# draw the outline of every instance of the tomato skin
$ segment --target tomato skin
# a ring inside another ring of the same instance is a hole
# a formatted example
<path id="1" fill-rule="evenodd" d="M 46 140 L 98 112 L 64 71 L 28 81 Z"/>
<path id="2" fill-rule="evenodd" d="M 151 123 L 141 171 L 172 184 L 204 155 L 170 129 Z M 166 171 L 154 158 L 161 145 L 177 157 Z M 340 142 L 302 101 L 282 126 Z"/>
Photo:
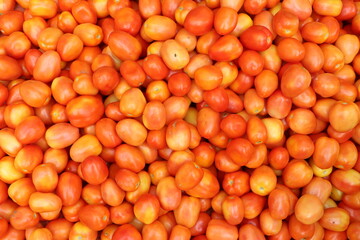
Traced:
<path id="1" fill-rule="evenodd" d="M 217 61 L 231 61 L 238 58 L 242 53 L 243 51 L 243 45 L 235 36 L 231 35 L 228 34 L 216 40 L 213 45 L 210 46 L 208 54 L 211 59 Z"/>
<path id="2" fill-rule="evenodd" d="M 243 171 L 235 171 L 237 172 L 227 173 L 224 176 L 224 178 L 222 184 L 223 189 L 224 189 L 227 194 L 232 195 L 241 196 L 250 191 L 250 184 L 249 180 L 250 178 L 249 174 Z"/>
<path id="3" fill-rule="evenodd" d="M 271 33 L 266 27 L 258 25 L 254 25 L 245 30 L 240 36 L 240 40 L 243 46 L 248 49 L 256 51 L 263 51 L 267 50 L 270 46 L 272 42 L 272 38 Z"/>
<path id="4" fill-rule="evenodd" d="M 308 184 L 311 180 L 313 176 L 313 172 L 311 168 L 306 161 L 297 159 L 295 159 L 290 161 L 283 171 L 282 180 L 283 178 L 284 184 L 288 187 L 293 188 L 297 188 L 302 187 Z M 302 168 L 302 171 L 298 170 Z"/>
<path id="5" fill-rule="evenodd" d="M 176 173 L 175 177 L 175 181 L 176 185 L 179 189 L 184 191 L 189 190 L 197 185 L 201 180 L 204 174 L 202 168 L 195 163 L 193 162 L 185 162 L 179 169 Z"/>
<path id="6" fill-rule="evenodd" d="M 212 90 L 206 91 L 204 91 L 203 96 L 205 103 L 206 103 L 214 110 L 218 112 L 224 112 L 228 107 L 229 101 L 228 94 L 227 94 L 225 89 L 221 87 L 219 87 Z"/>
<path id="7" fill-rule="evenodd" d="M 104 112 L 104 106 L 99 96 L 80 96 L 73 99 L 67 104 L 66 108 L 66 112 L 68 116 L 70 122 L 73 126 L 78 127 L 85 127 L 91 125 L 95 123 L 100 119 Z"/>
<path id="8" fill-rule="evenodd" d="M 165 16 L 153 15 L 146 19 L 143 26 L 145 35 L 153 40 L 160 41 L 164 41 L 170 39 L 174 37 L 176 33 L 176 23 L 171 19 Z"/>
<path id="9" fill-rule="evenodd" d="M 107 207 L 106 207 L 102 205 L 87 205 L 83 207 L 82 207 L 79 212 L 79 218 L 81 222 L 90 228 L 95 231 L 99 231 L 104 229 L 108 224 L 110 219 L 110 213 Z"/>
<path id="10" fill-rule="evenodd" d="M 110 48 L 119 59 L 124 61 L 127 60 L 137 60 L 139 57 L 141 53 L 142 49 L 142 47 L 139 41 L 134 37 L 128 33 L 120 30 L 112 32 L 109 37 L 108 44 Z"/>
<path id="11" fill-rule="evenodd" d="M 337 188 L 341 191 L 347 194 L 351 194 L 355 193 L 360 185 L 360 173 L 353 169 L 346 170 L 338 169 L 332 173 L 330 177 L 331 183 Z"/>
<path id="12" fill-rule="evenodd" d="M 231 225 L 229 224 L 225 221 L 224 220 L 212 219 L 209 223 L 206 232 L 206 236 L 208 240 L 222 239 L 225 240 L 232 240 L 237 239 L 239 234 L 237 229 L 236 226 Z"/>
<path id="13" fill-rule="evenodd" d="M 91 156 L 86 158 L 85 158 L 83 162 L 80 165 L 81 170 L 82 174 L 82 178 L 89 183 L 95 185 L 103 183 L 107 178 L 109 173 L 108 170 L 107 166 L 105 162 L 101 157 L 95 156 Z"/>
<path id="14" fill-rule="evenodd" d="M 225 219 L 228 223 L 232 225 L 236 225 L 241 223 L 244 217 L 244 205 L 242 199 L 236 196 L 226 196 L 222 204 L 222 211 Z"/>
<path id="15" fill-rule="evenodd" d="M 211 198 L 215 196 L 218 192 L 220 188 L 220 187 L 219 183 L 215 175 L 207 169 L 203 169 L 204 173 L 203 177 L 198 185 L 197 185 L 193 188 L 187 191 L 187 194 L 194 197 L 201 198 Z"/>
<path id="16" fill-rule="evenodd" d="M 314 234 L 315 230 L 315 224 L 304 224 L 297 220 L 297 219 L 294 214 L 290 216 L 289 221 L 289 231 L 292 238 L 298 239 L 311 237 Z"/>
<path id="17" fill-rule="evenodd" d="M 126 144 L 121 144 L 116 148 L 115 153 L 115 160 L 119 167 L 124 168 L 125 168 L 132 171 L 137 172 L 141 171 L 144 168 L 145 164 L 145 159 L 143 153 L 137 148 L 133 146 Z"/>
<path id="18" fill-rule="evenodd" d="M 235 139 L 234 139 L 229 143 L 227 147 L 226 152 L 230 157 L 237 165 L 244 166 L 249 160 L 255 149 L 251 142 L 245 139 L 241 138 L 237 138 Z"/>
<path id="19" fill-rule="evenodd" d="M 195 35 L 195 36 L 199 36 L 203 35 L 211 30 L 212 26 L 213 26 L 214 16 L 213 12 L 207 7 L 205 6 L 198 6 L 191 10 L 190 11 L 187 15 L 184 22 L 184 28 L 189 32 Z"/>
<path id="20" fill-rule="evenodd" d="M 22 73 L 22 71 L 19 64 L 15 59 L 5 55 L 1 55 L 0 58 L 0 64 L 1 68 L 0 69 L 3 74 L 2 75 L 0 78 L 0 80 L 9 81 L 19 78 Z M 8 70 L 11 69 L 11 71 Z"/>
<path id="21" fill-rule="evenodd" d="M 268 203 L 269 211 L 271 216 L 275 219 L 283 219 L 287 218 L 290 212 L 290 202 L 289 197 L 285 191 L 280 189 L 275 189 L 269 194 Z"/>
<path id="22" fill-rule="evenodd" d="M 33 77 L 37 80 L 44 82 L 49 82 L 53 80 L 54 78 L 59 76 L 61 69 L 61 62 L 60 55 L 56 52 L 52 50 L 51 50 L 44 52 L 38 59 L 35 64 L 33 72 Z M 47 64 L 51 64 L 51 68 L 49 68 Z"/>
<path id="23" fill-rule="evenodd" d="M 335 163 L 335 162 L 339 155 L 340 150 L 340 146 L 338 142 L 334 139 L 330 138 L 324 136 L 319 138 L 315 141 L 315 150 L 313 155 L 313 159 L 316 166 L 320 168 L 324 169 L 332 167 Z"/>
<path id="24" fill-rule="evenodd" d="M 116 231 L 115 231 L 112 239 L 115 240 L 126 240 L 128 239 L 141 240 L 142 238 L 141 234 L 138 231 L 133 225 L 129 224 L 125 224 L 123 225 L 118 227 Z"/>
<path id="25" fill-rule="evenodd" d="M 333 207 L 335 208 L 328 208 L 324 210 L 324 214 L 322 217 L 319 221 L 320 225 L 326 229 L 334 231 L 345 231 L 349 225 L 350 221 L 349 215 L 347 211 L 343 209 L 338 207 Z"/>
<path id="26" fill-rule="evenodd" d="M 56 191 L 57 195 L 62 199 L 63 206 L 70 206 L 76 204 L 79 200 L 81 196 L 82 183 L 80 177 L 77 175 L 73 173 L 69 172 L 65 172 L 60 175 L 58 185 Z"/>
<path id="27" fill-rule="evenodd" d="M 134 213 L 137 219 L 146 224 L 150 224 L 154 222 L 158 217 L 159 216 L 160 204 L 158 199 L 156 196 L 149 194 L 144 194 L 135 202 L 134 207 Z"/>

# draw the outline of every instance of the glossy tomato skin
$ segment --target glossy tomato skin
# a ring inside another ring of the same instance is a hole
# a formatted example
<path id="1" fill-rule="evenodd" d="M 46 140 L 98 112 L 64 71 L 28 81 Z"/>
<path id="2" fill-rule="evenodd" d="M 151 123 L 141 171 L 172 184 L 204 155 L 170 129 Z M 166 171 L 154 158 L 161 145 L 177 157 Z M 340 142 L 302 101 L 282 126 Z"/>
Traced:
<path id="1" fill-rule="evenodd" d="M 210 31 L 213 25 L 214 17 L 212 10 L 205 6 L 198 6 L 190 11 L 187 15 L 184 22 L 184 28 L 188 31 L 196 36 L 199 36 L 204 34 Z"/>
<path id="2" fill-rule="evenodd" d="M 70 122 L 73 126 L 80 127 L 85 127 L 91 125 L 95 123 L 100 119 L 104 112 L 104 106 L 99 96 L 81 96 L 71 100 L 66 107 L 66 112 L 68 116 Z"/>
<path id="3" fill-rule="evenodd" d="M 266 27 L 262 26 L 254 25 L 249 28 L 243 32 L 240 36 L 240 40 L 243 46 L 249 49 L 257 51 L 263 51 L 267 50 L 270 46 L 272 42 L 272 38 L 271 33 Z"/>

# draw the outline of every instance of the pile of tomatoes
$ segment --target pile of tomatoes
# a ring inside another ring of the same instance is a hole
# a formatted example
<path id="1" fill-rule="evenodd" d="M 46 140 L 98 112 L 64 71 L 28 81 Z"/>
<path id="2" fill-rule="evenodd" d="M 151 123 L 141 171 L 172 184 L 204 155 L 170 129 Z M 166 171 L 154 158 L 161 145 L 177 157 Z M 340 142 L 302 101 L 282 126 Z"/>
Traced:
<path id="1" fill-rule="evenodd" d="M 191 240 L 221 240 L 360 239 L 360 20 L 360 2 L 356 0 L 82 0 L 4 0 L 0 5 L 0 240 Z"/>

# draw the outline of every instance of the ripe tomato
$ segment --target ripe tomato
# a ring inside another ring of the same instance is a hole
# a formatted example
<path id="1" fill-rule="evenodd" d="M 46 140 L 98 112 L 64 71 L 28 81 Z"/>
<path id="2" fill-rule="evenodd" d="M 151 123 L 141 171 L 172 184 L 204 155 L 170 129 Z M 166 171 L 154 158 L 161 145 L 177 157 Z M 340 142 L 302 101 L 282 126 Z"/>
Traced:
<path id="1" fill-rule="evenodd" d="M 295 209 L 295 217 L 301 222 L 305 224 L 312 224 L 318 221 L 322 217 L 324 213 L 323 204 L 320 199 L 316 196 L 309 194 L 303 194 L 299 199 L 296 204 Z"/>
<path id="2" fill-rule="evenodd" d="M 320 224 L 323 228 L 334 231 L 345 231 L 350 223 L 350 219 L 349 215 L 347 211 L 341 208 L 337 207 L 332 207 L 334 208 L 328 208 L 324 210 L 324 214 L 323 215 L 319 221 Z"/>
<path id="3" fill-rule="evenodd" d="M 99 96 L 80 96 L 73 99 L 67 104 L 66 109 L 66 113 L 68 117 L 71 124 L 76 127 L 85 127 L 91 125 L 95 123 L 100 119 L 104 112 L 104 106 Z"/>
<path id="4" fill-rule="evenodd" d="M 170 18 L 164 16 L 154 15 L 146 19 L 143 26 L 145 35 L 153 40 L 164 41 L 170 39 L 174 37 L 176 33 L 176 23 Z"/>
<path id="5" fill-rule="evenodd" d="M 216 219 L 212 219 L 209 223 L 206 232 L 206 236 L 208 240 L 222 239 L 227 240 L 233 240 L 238 239 L 239 234 L 236 226 L 231 225 L 225 221 L 223 220 Z"/>
<path id="6" fill-rule="evenodd" d="M 282 178 L 286 186 L 292 188 L 297 188 L 302 187 L 308 184 L 311 180 L 313 176 L 313 172 L 311 168 L 305 160 L 295 159 L 290 161 L 283 171 Z"/>
<path id="7" fill-rule="evenodd" d="M 228 34 L 216 40 L 210 47 L 208 51 L 209 57 L 214 60 L 217 61 L 231 61 L 236 59 L 241 56 L 241 55 L 243 51 L 243 45 L 235 36 Z"/>
<path id="8" fill-rule="evenodd" d="M 290 202 L 289 195 L 284 190 L 280 189 L 275 189 L 269 194 L 268 201 L 268 206 L 269 212 L 272 218 L 277 219 L 282 219 L 280 220 L 287 218 L 290 212 Z"/>
<path id="9" fill-rule="evenodd" d="M 258 25 L 254 25 L 245 30 L 240 36 L 240 40 L 243 46 L 251 50 L 259 51 L 263 51 L 267 50 L 270 46 L 272 42 L 272 37 L 271 33 L 266 27 Z"/>
<path id="10" fill-rule="evenodd" d="M 158 217 L 160 208 L 160 204 L 158 199 L 156 196 L 149 194 L 144 194 L 135 202 L 134 207 L 134 213 L 137 218 L 138 219 L 142 222 L 146 224 L 150 224 L 154 222 Z"/>
<path id="11" fill-rule="evenodd" d="M 136 240 L 141 240 L 142 238 L 141 234 L 138 231 L 133 225 L 129 224 L 125 224 L 123 225 L 118 227 L 114 233 L 112 240 L 125 240 L 130 238 Z"/>
<path id="12" fill-rule="evenodd" d="M 197 36 L 203 35 L 211 30 L 214 20 L 214 15 L 212 11 L 208 7 L 204 6 L 198 6 L 191 10 L 190 10 L 186 16 L 184 23 L 184 28 L 189 32 Z"/>

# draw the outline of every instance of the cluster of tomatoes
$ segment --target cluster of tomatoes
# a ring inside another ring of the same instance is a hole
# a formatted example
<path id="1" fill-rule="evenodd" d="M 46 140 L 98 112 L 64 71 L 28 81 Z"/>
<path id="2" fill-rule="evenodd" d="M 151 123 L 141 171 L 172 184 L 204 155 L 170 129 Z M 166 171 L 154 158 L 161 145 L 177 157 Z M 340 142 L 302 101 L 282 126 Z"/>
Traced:
<path id="1" fill-rule="evenodd" d="M 6 0 L 0 3 L 0 240 L 97 240 L 221 240 L 360 239 L 360 78 L 360 2 L 351 0 L 87 0 Z"/>

